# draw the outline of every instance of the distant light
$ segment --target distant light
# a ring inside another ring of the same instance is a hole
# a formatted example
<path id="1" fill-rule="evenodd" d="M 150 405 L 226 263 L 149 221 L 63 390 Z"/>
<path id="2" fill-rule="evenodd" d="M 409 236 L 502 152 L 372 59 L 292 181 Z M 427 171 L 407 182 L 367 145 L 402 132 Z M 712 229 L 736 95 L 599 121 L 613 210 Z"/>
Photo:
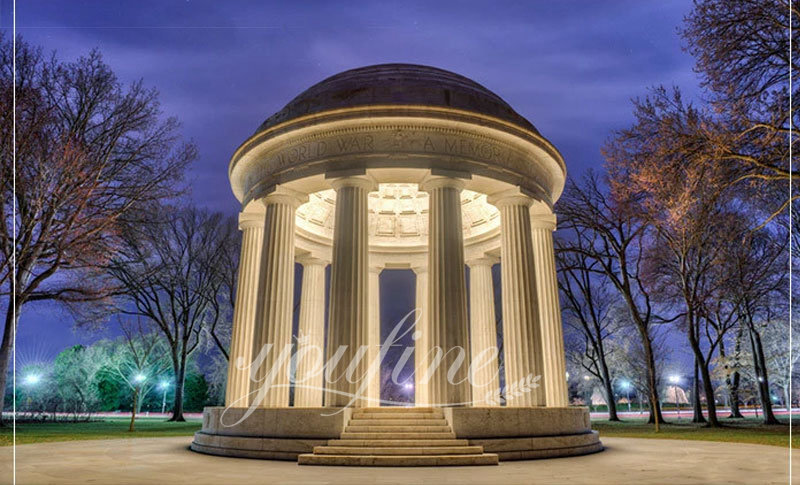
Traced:
<path id="1" fill-rule="evenodd" d="M 403 386 L 405 390 L 409 390 L 409 391 L 414 389 L 414 384 L 410 383 L 407 383 Z"/>
<path id="2" fill-rule="evenodd" d="M 169 382 L 167 381 L 162 381 L 161 383 L 160 381 L 159 388 L 161 389 L 165 389 L 169 386 Z"/>
<path id="3" fill-rule="evenodd" d="M 592 378 L 588 375 L 584 375 L 583 378 L 586 381 L 588 381 Z"/>
<path id="4" fill-rule="evenodd" d="M 31 374 L 25 377 L 25 383 L 29 385 L 36 385 L 41 380 L 41 376 L 37 374 Z"/>
<path id="5" fill-rule="evenodd" d="M 566 372 L 566 379 L 569 379 L 570 375 L 569 372 Z"/>
<path id="6" fill-rule="evenodd" d="M 624 380 L 620 382 L 620 385 L 623 387 L 621 388 L 628 389 L 630 387 L 630 383 L 628 381 L 624 381 Z"/>
<path id="7" fill-rule="evenodd" d="M 134 382 L 138 382 L 136 383 L 143 382 L 146 378 L 146 376 L 145 375 L 140 373 L 134 376 Z"/>
<path id="8" fill-rule="evenodd" d="M 758 377 L 758 381 L 761 382 L 765 381 L 764 380 L 763 377 Z"/>
<path id="9" fill-rule="evenodd" d="M 680 376 L 676 375 L 670 375 L 669 378 L 670 383 L 676 384 L 680 382 Z"/>

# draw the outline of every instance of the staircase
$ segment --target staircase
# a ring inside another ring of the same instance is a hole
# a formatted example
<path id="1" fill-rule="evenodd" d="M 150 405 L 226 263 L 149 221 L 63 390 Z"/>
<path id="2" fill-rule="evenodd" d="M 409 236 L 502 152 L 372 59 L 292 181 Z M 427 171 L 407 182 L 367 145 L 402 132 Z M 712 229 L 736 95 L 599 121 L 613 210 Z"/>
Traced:
<path id="1" fill-rule="evenodd" d="M 458 439 L 445 419 L 441 409 L 412 407 L 383 407 L 379 408 L 359 408 L 353 411 L 350 421 L 339 439 L 329 440 L 327 446 L 315 446 L 312 454 L 300 454 L 297 463 L 303 465 L 395 466 L 431 466 L 498 465 L 498 455 L 484 453 L 482 446 L 469 445 L 467 439 Z"/>

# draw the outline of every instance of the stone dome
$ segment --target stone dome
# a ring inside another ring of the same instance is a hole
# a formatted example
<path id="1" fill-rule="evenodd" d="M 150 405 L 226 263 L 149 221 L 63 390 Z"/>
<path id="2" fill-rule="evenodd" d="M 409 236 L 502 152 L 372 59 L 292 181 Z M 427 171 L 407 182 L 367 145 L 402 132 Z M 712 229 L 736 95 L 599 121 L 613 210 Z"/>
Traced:
<path id="1" fill-rule="evenodd" d="M 517 125 L 538 134 L 534 126 L 510 107 L 502 98 L 476 82 L 458 74 L 434 67 L 410 64 L 382 64 L 353 69 L 336 74 L 312 86 L 290 101 L 283 109 L 271 116 L 259 126 L 257 133 L 284 122 L 307 115 L 343 108 L 374 105 L 417 106 L 428 106 L 452 108 L 494 117 Z"/>

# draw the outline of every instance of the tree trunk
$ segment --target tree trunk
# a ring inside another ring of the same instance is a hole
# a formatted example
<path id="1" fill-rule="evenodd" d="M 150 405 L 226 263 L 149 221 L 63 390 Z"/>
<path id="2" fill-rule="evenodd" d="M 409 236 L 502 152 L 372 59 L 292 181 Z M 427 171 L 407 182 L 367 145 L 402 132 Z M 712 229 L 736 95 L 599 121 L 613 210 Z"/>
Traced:
<path id="1" fill-rule="evenodd" d="M 129 432 L 135 431 L 135 421 L 137 410 L 138 399 L 139 389 L 134 387 L 133 400 L 131 414 L 131 419 L 129 427 Z"/>
<path id="2" fill-rule="evenodd" d="M 702 404 L 700 398 L 700 389 L 699 368 L 697 360 L 695 358 L 694 366 L 693 385 L 692 392 L 693 396 L 692 397 L 693 414 L 692 423 L 705 423 L 706 421 L 702 411 Z"/>
<path id="3" fill-rule="evenodd" d="M 739 395 L 740 375 L 737 369 L 726 375 L 726 384 L 728 388 L 728 392 L 730 407 L 730 413 L 729 418 L 743 418 L 739 406 Z M 735 342 L 734 357 L 736 365 L 733 367 L 738 369 L 738 360 L 740 353 L 740 348 L 743 326 L 739 326 Z M 726 354 L 724 343 L 724 338 L 720 342 L 720 355 L 724 358 Z"/>
<path id="4" fill-rule="evenodd" d="M 603 383 L 606 396 L 607 404 L 609 415 L 609 421 L 620 421 L 617 412 L 616 402 L 614 396 L 613 389 L 608 369 L 605 363 L 605 359 L 603 355 L 600 355 L 599 361 L 603 378 Z"/>
<path id="5" fill-rule="evenodd" d="M 740 408 L 739 395 L 740 375 L 738 371 L 735 371 L 732 375 L 730 387 L 730 414 L 729 418 L 745 418 L 741 413 Z"/>
<path id="6" fill-rule="evenodd" d="M 717 418 L 714 392 L 709 370 L 708 365 L 704 357 L 698 340 L 695 336 L 695 330 L 697 323 L 691 310 L 687 316 L 688 324 L 688 330 L 690 345 L 694 353 L 696 361 L 699 366 L 703 382 L 703 387 L 706 395 L 708 414 L 708 422 L 711 427 L 719 427 L 720 424 Z"/>
<path id="7" fill-rule="evenodd" d="M 648 334 L 646 328 L 639 326 L 640 333 L 642 340 L 647 365 L 648 379 L 648 384 L 649 390 L 648 395 L 650 414 L 648 419 L 648 423 L 656 424 L 657 428 L 659 423 L 663 423 L 664 421 L 659 400 L 657 385 L 657 380 L 654 356 L 652 350 L 652 345 Z"/>
<path id="8" fill-rule="evenodd" d="M 3 426 L 2 412 L 5 408 L 5 391 L 6 389 L 10 363 L 13 350 L 14 336 L 19 321 L 21 304 L 18 300 L 15 308 L 13 298 L 9 298 L 9 302 L 6 313 L 4 325 L 4 331 L 2 341 L 0 345 L 0 426 Z"/>
<path id="9" fill-rule="evenodd" d="M 769 385 L 768 374 L 760 336 L 751 324 L 749 327 L 749 333 L 753 354 L 759 392 L 759 396 L 762 404 L 764 424 L 780 424 L 773 412 Z"/>
<path id="10" fill-rule="evenodd" d="M 180 361 L 175 369 L 174 397 L 172 415 L 168 421 L 181 422 L 185 421 L 183 414 L 184 385 L 185 377 L 186 357 L 182 355 Z"/>

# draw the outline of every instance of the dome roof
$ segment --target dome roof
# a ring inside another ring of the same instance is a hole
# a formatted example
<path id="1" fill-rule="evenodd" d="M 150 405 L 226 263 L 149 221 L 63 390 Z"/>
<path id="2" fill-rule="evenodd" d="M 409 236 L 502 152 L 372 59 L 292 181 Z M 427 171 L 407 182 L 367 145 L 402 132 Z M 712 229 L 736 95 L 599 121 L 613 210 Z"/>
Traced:
<path id="1" fill-rule="evenodd" d="M 319 82 L 296 97 L 281 110 L 270 117 L 259 127 L 258 132 L 292 119 L 311 114 L 342 108 L 373 105 L 419 105 L 451 108 L 473 112 L 502 119 L 539 134 L 531 123 L 512 109 L 503 99 L 479 84 L 463 76 L 439 68 L 409 64 L 382 64 L 344 71 Z"/>

